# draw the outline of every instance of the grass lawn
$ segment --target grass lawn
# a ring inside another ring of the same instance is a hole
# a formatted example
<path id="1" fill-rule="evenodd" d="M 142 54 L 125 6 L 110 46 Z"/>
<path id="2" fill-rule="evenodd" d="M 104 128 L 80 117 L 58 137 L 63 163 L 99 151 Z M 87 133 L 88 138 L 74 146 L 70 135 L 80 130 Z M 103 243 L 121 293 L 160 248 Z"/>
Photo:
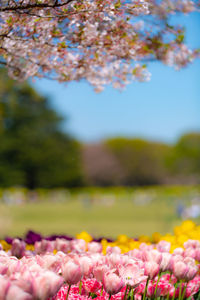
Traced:
<path id="1" fill-rule="evenodd" d="M 96 237 L 101 236 L 112 237 L 116 237 L 120 234 L 126 234 L 131 237 L 136 237 L 140 235 L 150 235 L 156 231 L 163 233 L 172 232 L 174 226 L 181 223 L 181 219 L 177 217 L 176 212 L 177 203 L 183 201 L 187 206 L 197 193 L 200 193 L 200 187 L 158 187 L 156 188 L 132 189 L 94 189 L 73 191 L 69 199 L 65 201 L 57 203 L 47 199 L 36 203 L 27 203 L 19 205 L 6 205 L 0 202 L 0 239 L 8 235 L 14 236 L 23 234 L 30 229 L 37 231 L 44 234 L 63 234 L 74 235 L 84 230 Z"/>

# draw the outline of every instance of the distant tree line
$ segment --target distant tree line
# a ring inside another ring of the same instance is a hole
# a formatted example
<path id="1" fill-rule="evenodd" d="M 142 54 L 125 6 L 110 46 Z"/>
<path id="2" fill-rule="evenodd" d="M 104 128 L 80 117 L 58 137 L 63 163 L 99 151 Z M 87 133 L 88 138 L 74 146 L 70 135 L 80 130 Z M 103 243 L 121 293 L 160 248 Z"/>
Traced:
<path id="1" fill-rule="evenodd" d="M 25 186 L 31 189 L 41 187 L 45 188 L 60 187 L 76 187 L 93 185 L 98 186 L 111 186 L 122 185 L 126 186 L 183 183 L 200 183 L 200 133 L 190 133 L 181 137 L 175 145 L 152 142 L 140 139 L 116 138 L 109 139 L 96 144 L 81 144 L 69 134 L 63 131 L 61 126 L 63 118 L 51 108 L 48 99 L 39 95 L 28 83 L 19 84 L 8 78 L 3 69 L 0 69 L 0 187 L 19 186 Z"/>
<path id="2" fill-rule="evenodd" d="M 87 184 L 88 185 L 108 186 L 117 185 L 133 186 L 140 185 L 173 184 L 200 184 L 200 133 L 189 133 L 184 135 L 178 140 L 176 144 L 171 145 L 139 139 L 117 138 L 112 138 L 98 144 L 85 145 L 83 148 L 83 160 L 84 172 Z"/>

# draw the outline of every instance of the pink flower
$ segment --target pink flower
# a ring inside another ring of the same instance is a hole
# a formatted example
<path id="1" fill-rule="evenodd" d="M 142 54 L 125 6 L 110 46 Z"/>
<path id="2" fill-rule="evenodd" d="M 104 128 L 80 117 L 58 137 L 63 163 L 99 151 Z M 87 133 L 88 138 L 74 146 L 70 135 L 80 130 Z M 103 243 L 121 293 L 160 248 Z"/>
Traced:
<path id="1" fill-rule="evenodd" d="M 55 247 L 54 244 L 54 242 L 46 240 L 43 239 L 42 241 L 38 242 L 36 242 L 34 246 L 35 250 L 36 253 L 38 254 L 50 252 L 54 252 L 53 251 Z"/>
<path id="2" fill-rule="evenodd" d="M 0 299 L 5 299 L 5 297 L 10 286 L 10 280 L 8 278 L 4 278 L 1 274 L 0 277 Z"/>
<path id="3" fill-rule="evenodd" d="M 25 254 L 25 247 L 26 245 L 24 241 L 20 241 L 19 239 L 14 239 L 12 242 L 11 253 L 12 255 L 17 257 L 20 258 Z"/>
<path id="4" fill-rule="evenodd" d="M 160 265 L 160 271 L 164 272 L 168 270 L 170 270 L 171 263 L 171 259 L 172 255 L 169 253 L 162 253 L 162 259 Z"/>
<path id="5" fill-rule="evenodd" d="M 149 262 L 145 262 L 145 270 L 144 274 L 148 276 L 150 279 L 154 279 L 159 272 L 159 266 L 156 262 L 152 261 L 147 261 Z"/>
<path id="6" fill-rule="evenodd" d="M 112 247 L 108 246 L 106 250 L 106 254 L 112 254 L 113 253 L 117 254 L 121 254 L 121 249 L 117 246 Z"/>
<path id="7" fill-rule="evenodd" d="M 0 274 L 3 275 L 7 273 L 8 267 L 4 264 L 0 262 Z"/>
<path id="8" fill-rule="evenodd" d="M 105 265 L 101 264 L 96 266 L 95 266 L 93 270 L 94 277 L 99 281 L 102 282 L 104 273 L 107 271 L 108 271 L 108 266 L 104 264 Z"/>
<path id="9" fill-rule="evenodd" d="M 71 247 L 72 251 L 79 253 L 85 251 L 86 251 L 86 243 L 85 241 L 81 239 L 79 239 L 71 241 Z"/>
<path id="10" fill-rule="evenodd" d="M 156 298 L 161 296 L 164 297 L 168 295 L 169 289 L 173 286 L 167 282 L 164 282 L 160 281 L 157 285 L 157 282 L 154 282 L 154 283 L 151 281 L 148 286 L 147 292 L 147 296 L 151 298 Z M 157 291 L 156 288 L 156 284 L 157 286 Z M 156 290 L 156 294 L 155 292 Z"/>
<path id="11" fill-rule="evenodd" d="M 29 294 L 23 291 L 23 289 L 15 285 L 10 285 L 10 286 L 6 295 L 6 300 L 14 300 L 12 299 L 19 300 L 33 300 L 33 297 Z"/>
<path id="12" fill-rule="evenodd" d="M 120 275 L 122 278 L 125 284 L 130 286 L 133 288 L 137 287 L 141 282 L 145 281 L 148 277 L 146 276 L 144 276 L 144 269 L 142 269 L 136 264 L 128 264 L 125 266 L 120 267 L 119 271 Z"/>
<path id="13" fill-rule="evenodd" d="M 88 294 L 90 293 L 95 293 L 99 290 L 101 289 L 102 284 L 97 281 L 97 280 L 93 278 L 94 279 L 87 279 L 83 281 L 82 282 L 82 294 L 90 295 Z"/>
<path id="14" fill-rule="evenodd" d="M 68 262 L 63 265 L 62 266 L 62 275 L 66 282 L 70 285 L 78 283 L 81 280 L 82 274 L 81 270 L 80 265 L 76 264 L 73 260 L 69 260 Z"/>
<path id="15" fill-rule="evenodd" d="M 96 242 L 91 242 L 89 243 L 88 244 L 88 251 L 92 253 L 101 253 L 102 251 L 102 245 L 100 243 Z"/>
<path id="16" fill-rule="evenodd" d="M 173 265 L 173 273 L 178 280 L 183 279 L 187 278 L 186 277 L 187 272 L 189 271 L 189 268 L 184 262 L 180 261 L 176 261 L 178 262 L 174 262 Z"/>
<path id="17" fill-rule="evenodd" d="M 155 250 L 147 251 L 143 251 L 143 260 L 146 261 L 152 261 L 158 263 L 156 264 L 160 264 L 162 260 L 162 254 L 158 251 L 154 249 Z"/>
<path id="18" fill-rule="evenodd" d="M 45 272 L 38 274 L 34 278 L 33 282 L 34 290 L 34 296 L 38 299 L 42 300 L 46 300 L 49 297 L 51 297 L 55 295 L 63 284 L 63 279 L 59 276 L 57 275 L 53 272 L 49 271 L 45 271 Z"/>
<path id="19" fill-rule="evenodd" d="M 173 255 L 181 255 L 179 256 L 183 255 L 184 251 L 183 248 L 179 247 L 175 249 L 174 248 Z"/>
<path id="20" fill-rule="evenodd" d="M 132 250 L 131 250 L 127 253 L 129 257 L 140 259 L 142 259 L 142 251 L 141 251 L 138 249 L 134 249 Z"/>
<path id="21" fill-rule="evenodd" d="M 116 274 L 114 270 L 111 270 L 106 272 L 103 277 L 103 285 L 106 292 L 110 295 L 112 295 L 118 293 L 122 288 L 125 285 L 122 279 Z"/>
<path id="22" fill-rule="evenodd" d="M 93 263 L 90 257 L 85 255 L 84 256 L 80 256 L 78 261 L 80 265 L 83 277 L 84 276 L 89 276 L 89 275 L 92 271 L 93 267 Z"/>
<path id="23" fill-rule="evenodd" d="M 171 247 L 171 243 L 163 240 L 159 241 L 159 242 L 156 246 L 156 247 L 159 252 L 164 252 L 165 254 L 165 252 L 169 253 Z"/>
<path id="24" fill-rule="evenodd" d="M 67 252 L 71 250 L 71 246 L 70 242 L 65 240 L 66 239 L 57 238 L 55 242 L 55 249 L 58 249 L 56 250 L 61 251 L 65 253 L 69 253 Z"/>

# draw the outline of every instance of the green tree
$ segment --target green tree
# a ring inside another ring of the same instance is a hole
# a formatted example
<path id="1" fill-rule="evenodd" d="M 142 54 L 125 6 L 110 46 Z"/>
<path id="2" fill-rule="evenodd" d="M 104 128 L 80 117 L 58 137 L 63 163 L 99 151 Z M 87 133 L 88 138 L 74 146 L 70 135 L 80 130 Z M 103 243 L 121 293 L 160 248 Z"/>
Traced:
<path id="1" fill-rule="evenodd" d="M 175 173 L 180 174 L 184 176 L 188 175 L 192 175 L 197 177 L 200 178 L 200 133 L 196 132 L 192 132 L 194 133 L 189 133 L 182 136 L 175 145 L 171 157 L 170 155 L 169 163 L 170 161 L 169 166 L 171 167 L 171 171 Z"/>
<path id="2" fill-rule="evenodd" d="M 30 188 L 41 187 L 48 187 L 75 186 L 80 185 L 82 181 L 80 157 L 80 145 L 75 139 L 61 130 L 61 123 L 63 118 L 50 108 L 49 103 L 47 99 L 38 95 L 34 89 L 27 83 L 19 84 L 8 78 L 2 69 L 0 75 L 0 186 L 22 185 Z"/>
<path id="3" fill-rule="evenodd" d="M 165 158 L 170 147 L 164 144 L 149 142 L 144 140 L 138 139 L 114 138 L 116 139 L 110 139 L 105 142 L 107 146 L 111 151 L 118 161 L 123 171 L 123 184 L 130 185 L 142 185 L 157 184 L 162 183 L 166 175 L 165 162 Z"/>

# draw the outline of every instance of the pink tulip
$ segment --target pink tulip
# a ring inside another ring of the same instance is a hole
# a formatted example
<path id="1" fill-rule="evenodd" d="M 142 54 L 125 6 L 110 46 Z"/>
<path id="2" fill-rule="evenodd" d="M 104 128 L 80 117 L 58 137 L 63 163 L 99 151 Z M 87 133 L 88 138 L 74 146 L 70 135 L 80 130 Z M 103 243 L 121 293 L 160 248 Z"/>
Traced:
<path id="1" fill-rule="evenodd" d="M 102 245 L 100 243 L 96 242 L 90 242 L 92 243 L 88 243 L 88 251 L 92 253 L 101 253 L 102 251 Z"/>
<path id="2" fill-rule="evenodd" d="M 183 256 L 184 254 L 184 257 L 188 257 L 195 258 L 196 256 L 196 249 L 191 248 L 187 248 L 184 252 Z"/>
<path id="3" fill-rule="evenodd" d="M 103 277 L 103 285 L 106 292 L 110 295 L 117 294 L 122 288 L 125 285 L 122 279 L 116 274 L 114 270 L 110 270 L 105 273 Z"/>
<path id="4" fill-rule="evenodd" d="M 62 266 L 62 275 L 65 280 L 69 285 L 76 284 L 80 281 L 82 276 L 82 272 L 80 267 L 81 266 L 77 264 L 73 261 L 71 260 L 69 261 L 63 265 Z"/>
<path id="5" fill-rule="evenodd" d="M 152 261 L 158 263 L 156 264 L 160 264 L 162 260 L 162 254 L 158 251 L 154 249 L 150 251 L 143 251 L 143 255 L 142 256 L 144 261 Z"/>
<path id="6" fill-rule="evenodd" d="M 199 263 L 200 261 L 200 248 L 196 248 L 198 249 L 195 249 L 195 258 Z"/>
<path id="7" fill-rule="evenodd" d="M 140 283 L 146 280 L 147 280 L 148 277 L 146 276 L 144 276 L 144 269 L 142 269 L 136 264 L 128 264 L 125 266 L 121 266 L 119 270 L 120 275 L 122 278 L 125 284 L 130 286 L 133 288 L 137 287 Z"/>
<path id="8" fill-rule="evenodd" d="M 86 250 L 86 243 L 85 241 L 81 239 L 79 239 L 71 241 L 71 247 L 72 251 L 79 253 L 81 252 L 85 252 Z"/>
<path id="9" fill-rule="evenodd" d="M 53 252 L 53 251 L 55 247 L 55 243 L 51 241 L 45 240 L 43 240 L 39 242 L 36 242 L 34 246 L 35 250 L 36 253 L 39 254 L 51 252 Z"/>
<path id="10" fill-rule="evenodd" d="M 33 300 L 33 296 L 32 296 L 29 294 L 25 292 L 24 291 L 24 290 L 19 287 L 15 285 L 10 285 L 9 289 L 8 290 L 6 295 L 5 300 Z"/>
<path id="11" fill-rule="evenodd" d="M 163 282 L 161 281 L 157 284 L 157 282 L 154 282 L 154 283 L 150 281 L 148 285 L 147 291 L 147 295 L 149 298 L 153 298 L 154 299 L 161 296 L 163 297 L 167 296 L 170 289 L 171 289 L 172 285 L 167 282 Z M 157 286 L 157 289 L 156 287 Z"/>
<path id="12" fill-rule="evenodd" d="M 111 253 L 117 254 L 121 254 L 121 249 L 117 246 L 112 247 L 108 246 L 106 250 L 106 254 L 113 254 Z"/>
<path id="13" fill-rule="evenodd" d="M 55 249 L 59 250 L 57 251 L 62 251 L 64 253 L 68 253 L 71 249 L 71 244 L 70 242 L 65 240 L 66 239 L 57 238 L 55 242 Z"/>
<path id="14" fill-rule="evenodd" d="M 138 249 L 132 249 L 134 250 L 130 250 L 128 253 L 128 256 L 133 258 L 142 259 L 142 251 L 141 251 Z"/>
<path id="15" fill-rule="evenodd" d="M 183 248 L 179 247 L 175 249 L 174 248 L 173 255 L 173 256 L 177 256 L 176 255 L 182 256 L 184 252 Z"/>
<path id="16" fill-rule="evenodd" d="M 159 241 L 159 242 L 156 246 L 157 250 L 160 252 L 165 252 L 169 253 L 171 247 L 171 243 L 163 240 Z"/>
<path id="17" fill-rule="evenodd" d="M 87 279 L 82 281 L 82 294 L 85 295 L 89 295 L 91 293 L 97 293 L 97 291 L 101 289 L 102 284 L 97 281 L 96 279 L 92 278 L 91 279 Z"/>
<path id="18" fill-rule="evenodd" d="M 7 275 L 10 275 L 14 273 L 19 271 L 22 265 L 21 261 L 19 260 L 15 257 L 11 257 L 7 260 L 7 264 L 8 268 L 7 271 Z"/>
<path id="19" fill-rule="evenodd" d="M 100 265 L 95 266 L 93 270 L 94 277 L 98 280 L 97 281 L 101 282 L 103 281 L 103 277 L 104 273 L 108 271 L 108 266 L 104 264 L 105 265 L 100 264 L 102 265 L 98 264 Z"/>
<path id="20" fill-rule="evenodd" d="M 168 270 L 170 270 L 171 264 L 171 259 L 172 255 L 169 253 L 162 253 L 162 259 L 160 265 L 160 271 L 164 272 Z"/>
<path id="21" fill-rule="evenodd" d="M 192 240 L 191 239 L 187 240 L 184 244 L 184 248 L 186 249 L 190 248 L 197 249 L 195 248 L 200 248 L 200 241 L 196 240 Z"/>
<path id="22" fill-rule="evenodd" d="M 178 262 L 174 262 L 173 265 L 173 273 L 178 280 L 184 279 L 185 278 L 188 271 L 189 271 L 189 268 L 184 262 L 180 261 L 176 261 Z"/>
<path id="23" fill-rule="evenodd" d="M 81 269 L 82 275 L 88 277 L 86 276 L 90 276 L 88 275 L 91 274 L 93 268 L 93 264 L 91 258 L 89 256 L 83 255 L 85 256 L 80 256 L 79 258 L 79 262 Z"/>
<path id="24" fill-rule="evenodd" d="M 45 300 L 55 295 L 63 284 L 63 278 L 62 278 L 54 273 L 54 272 L 49 271 L 45 271 L 41 273 L 34 277 L 33 283 L 34 289 L 34 296 L 37 298 L 35 299 Z"/>
<path id="25" fill-rule="evenodd" d="M 191 280 L 196 276 L 198 271 L 198 267 L 196 265 L 188 264 L 187 263 L 188 269 L 188 270 L 184 278 L 186 281 L 190 281 Z"/>
<path id="26" fill-rule="evenodd" d="M 59 260 L 58 256 L 51 254 L 47 254 L 42 257 L 43 260 L 42 265 L 43 268 L 49 270 L 53 271 L 57 273 L 60 270 L 61 266 L 61 260 Z"/>
<path id="27" fill-rule="evenodd" d="M 24 241 L 20 241 L 19 239 L 14 239 L 12 242 L 11 253 L 12 255 L 18 257 L 16 258 L 20 258 L 24 256 L 23 255 L 25 254 L 25 249 L 26 245 Z"/>
<path id="28" fill-rule="evenodd" d="M 4 278 L 1 274 L 0 276 L 0 300 L 4 300 L 10 286 L 10 280 L 8 278 Z"/>
<path id="29" fill-rule="evenodd" d="M 159 272 L 159 266 L 156 262 L 152 261 L 147 261 L 149 262 L 145 262 L 145 270 L 144 274 L 148 276 L 151 279 L 153 279 L 157 276 Z"/>
<path id="30" fill-rule="evenodd" d="M 0 274 L 3 275 L 7 273 L 8 267 L 4 264 L 0 262 Z"/>

